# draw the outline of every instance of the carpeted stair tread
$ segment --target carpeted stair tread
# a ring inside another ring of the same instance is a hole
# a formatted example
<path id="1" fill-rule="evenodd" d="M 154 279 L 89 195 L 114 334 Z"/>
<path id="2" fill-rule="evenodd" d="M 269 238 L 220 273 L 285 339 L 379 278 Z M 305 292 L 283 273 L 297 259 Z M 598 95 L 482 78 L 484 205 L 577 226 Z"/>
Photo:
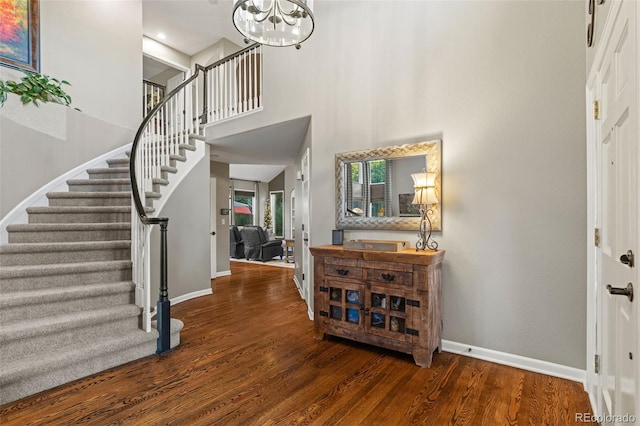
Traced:
<path id="1" fill-rule="evenodd" d="M 131 206 L 43 206 L 39 207 L 27 207 L 27 213 L 34 213 L 38 214 L 49 213 L 67 213 L 71 214 L 82 213 L 129 213 L 131 210 Z"/>
<path id="2" fill-rule="evenodd" d="M 118 167 L 122 167 L 126 165 L 129 165 L 131 159 L 127 158 L 117 158 L 113 159 L 108 159 L 106 163 L 110 166 Z"/>
<path id="3" fill-rule="evenodd" d="M 106 168 L 96 168 L 88 169 L 87 172 L 90 175 L 95 174 L 99 174 L 103 173 L 108 174 L 117 174 L 121 173 L 125 174 L 130 172 L 128 171 L 130 171 L 128 167 L 110 167 Z"/>
<path id="4" fill-rule="evenodd" d="M 0 331 L 0 344 L 5 344 L 9 341 L 36 337 L 36 336 L 56 333 L 64 330 L 73 329 L 90 326 L 97 323 L 102 323 L 127 318 L 137 317 L 141 314 L 141 309 L 134 305 L 121 305 L 118 306 L 95 310 L 77 312 L 63 315 L 51 316 L 39 320 L 18 321 L 4 324 Z M 2 352 L 1 345 L 0 347 L 0 353 Z"/>
<path id="5" fill-rule="evenodd" d="M 113 294 L 135 291 L 135 284 L 129 280 L 120 282 L 89 284 L 78 286 L 72 286 L 57 288 L 49 288 L 37 290 L 11 292 L 0 294 L 0 309 L 18 306 L 22 306 L 37 305 L 46 302 L 54 302 L 92 297 L 96 297 Z"/>
<path id="6" fill-rule="evenodd" d="M 11 361 L 4 363 L 0 373 L 0 386 L 6 385 L 17 380 L 58 369 L 73 364 L 80 364 L 94 357 L 105 357 L 110 353 L 117 353 L 122 349 L 147 343 L 154 343 L 158 335 L 155 330 L 149 333 L 139 330 L 133 330 L 115 338 L 94 339 L 90 342 L 79 341 L 74 345 L 66 348 L 66 350 L 53 353 L 48 357 L 44 358 L 38 354 Z"/>
<path id="7" fill-rule="evenodd" d="M 0 279 L 32 277 L 55 275 L 67 275 L 71 274 L 120 269 L 131 268 L 132 262 L 129 260 L 120 260 L 116 261 L 89 262 L 75 263 L 58 264 L 42 265 L 31 265 L 11 266 L 3 267 L 0 271 Z"/>
<path id="8" fill-rule="evenodd" d="M 132 226 L 127 222 L 117 222 L 113 223 L 63 223 L 57 224 L 53 223 L 33 224 L 16 224 L 7 226 L 7 232 L 40 232 L 63 231 L 78 231 L 85 230 L 89 231 L 96 230 L 128 230 Z"/>
<path id="9" fill-rule="evenodd" d="M 152 183 L 155 184 L 163 185 L 167 185 L 169 184 L 169 180 L 161 178 L 152 178 Z"/>
<path id="10" fill-rule="evenodd" d="M 131 259 L 131 240 L 114 240 L 112 241 L 86 241 L 47 243 L 14 243 L 6 245 L 0 245 L 0 267 L 39 264 L 73 263 Z"/>
<path id="11" fill-rule="evenodd" d="M 130 248 L 131 244 L 130 240 L 115 240 L 111 241 L 72 242 L 44 243 L 16 243 L 4 245 L 0 245 L 0 256 L 3 254 L 26 253 L 51 252 L 60 251 L 82 251 L 93 250 L 116 249 L 123 249 Z"/>
<path id="12" fill-rule="evenodd" d="M 83 192 L 77 191 L 79 192 L 51 192 L 47 193 L 47 197 L 51 199 L 52 198 L 128 198 L 132 197 L 130 191 L 92 192 L 91 191 Z"/>
<path id="13" fill-rule="evenodd" d="M 130 178 L 116 178 L 114 179 L 71 179 L 67 181 L 67 185 L 126 185 L 131 183 Z"/>

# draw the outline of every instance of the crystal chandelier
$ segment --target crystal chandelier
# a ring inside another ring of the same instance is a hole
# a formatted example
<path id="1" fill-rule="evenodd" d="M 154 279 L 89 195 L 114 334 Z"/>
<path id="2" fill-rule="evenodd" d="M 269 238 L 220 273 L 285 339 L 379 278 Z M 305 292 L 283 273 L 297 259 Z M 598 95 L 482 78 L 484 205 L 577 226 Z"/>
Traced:
<path id="1" fill-rule="evenodd" d="M 235 0 L 233 11 L 233 22 L 236 28 L 245 38 L 245 42 L 251 40 L 264 45 L 281 47 L 294 45 L 299 50 L 300 44 L 310 36 L 314 28 L 314 19 L 312 11 L 312 0 Z"/>

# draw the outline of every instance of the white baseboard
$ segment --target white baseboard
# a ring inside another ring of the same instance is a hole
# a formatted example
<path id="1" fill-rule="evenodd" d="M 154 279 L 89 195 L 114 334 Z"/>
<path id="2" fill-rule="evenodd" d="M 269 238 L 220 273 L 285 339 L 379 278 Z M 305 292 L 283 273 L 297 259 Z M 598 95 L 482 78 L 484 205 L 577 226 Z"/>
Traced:
<path id="1" fill-rule="evenodd" d="M 298 279 L 296 275 L 294 275 L 293 280 L 300 295 L 303 300 L 304 298 L 304 297 L 302 293 L 302 286 Z"/>
<path id="2" fill-rule="evenodd" d="M 229 276 L 231 275 L 231 271 L 229 270 L 225 271 L 216 272 L 216 278 L 222 277 L 225 276 Z"/>
<path id="3" fill-rule="evenodd" d="M 203 296 L 210 295 L 212 294 L 212 290 L 210 287 L 209 289 L 205 289 L 189 293 L 170 299 L 170 302 L 172 306 L 185 301 L 199 297 Z"/>
<path id="4" fill-rule="evenodd" d="M 448 352 L 467 356 L 500 364 L 515 367 L 534 372 L 579 382 L 584 385 L 586 378 L 586 371 L 575 368 L 549 362 L 479 347 L 443 340 L 442 343 L 442 350 Z"/>

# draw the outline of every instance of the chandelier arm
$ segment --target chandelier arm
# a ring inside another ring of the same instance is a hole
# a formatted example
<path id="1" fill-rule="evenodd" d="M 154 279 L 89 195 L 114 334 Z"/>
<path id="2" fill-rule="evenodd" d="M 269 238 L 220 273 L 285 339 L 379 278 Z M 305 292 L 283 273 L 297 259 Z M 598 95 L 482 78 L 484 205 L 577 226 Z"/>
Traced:
<path id="1" fill-rule="evenodd" d="M 264 9 L 264 10 L 259 8 L 255 3 L 253 0 L 251 0 L 250 5 L 258 12 L 254 13 L 254 15 L 261 14 L 267 14 L 267 16 L 272 12 L 274 5 L 278 0 L 272 0 L 271 3 L 268 8 Z"/>
<path id="2" fill-rule="evenodd" d="M 299 8 L 299 6 L 294 4 L 294 8 L 291 12 L 287 13 L 288 12 L 284 11 L 281 5 L 279 0 L 274 0 L 276 9 L 276 13 L 279 12 L 279 14 L 282 20 L 289 26 L 293 26 L 295 25 L 298 18 L 294 17 Z M 291 22 L 286 18 L 290 17 L 289 18 L 293 17 L 293 21 Z"/>

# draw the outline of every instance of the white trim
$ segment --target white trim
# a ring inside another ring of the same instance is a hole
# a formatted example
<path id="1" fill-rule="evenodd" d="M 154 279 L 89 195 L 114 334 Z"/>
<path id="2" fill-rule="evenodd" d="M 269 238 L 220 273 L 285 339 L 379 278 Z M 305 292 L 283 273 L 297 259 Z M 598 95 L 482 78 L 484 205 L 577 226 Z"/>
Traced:
<path id="1" fill-rule="evenodd" d="M 299 281 L 296 275 L 294 273 L 293 280 L 300 295 L 303 300 L 304 298 L 302 291 L 302 286 Z"/>
<path id="2" fill-rule="evenodd" d="M 310 309 L 312 308 L 308 307 L 308 316 L 311 321 L 315 320 L 314 319 L 314 312 Z"/>
<path id="3" fill-rule="evenodd" d="M 8 239 L 7 226 L 13 224 L 24 224 L 28 223 L 28 215 L 26 211 L 27 207 L 40 206 L 48 206 L 48 200 L 46 196 L 47 192 L 64 192 L 68 191 L 68 186 L 66 182 L 71 179 L 88 177 L 86 170 L 104 165 L 106 168 L 106 161 L 110 159 L 117 158 L 125 153 L 131 148 L 132 144 L 127 144 L 82 164 L 49 182 L 30 195 L 10 211 L 0 222 L 0 244 L 8 244 Z"/>
<path id="4" fill-rule="evenodd" d="M 224 276 L 228 276 L 232 275 L 231 270 L 228 270 L 224 271 L 216 272 L 216 278 L 222 277 Z"/>
<path id="5" fill-rule="evenodd" d="M 444 340 L 442 342 L 442 350 L 453 353 L 518 368 L 525 370 L 579 382 L 584 384 L 586 377 L 586 372 L 583 370 L 549 362 L 507 353 L 455 342 Z"/>
<path id="6" fill-rule="evenodd" d="M 171 306 L 196 298 L 213 294 L 211 287 L 207 289 L 205 289 L 189 293 L 170 299 Z"/>

